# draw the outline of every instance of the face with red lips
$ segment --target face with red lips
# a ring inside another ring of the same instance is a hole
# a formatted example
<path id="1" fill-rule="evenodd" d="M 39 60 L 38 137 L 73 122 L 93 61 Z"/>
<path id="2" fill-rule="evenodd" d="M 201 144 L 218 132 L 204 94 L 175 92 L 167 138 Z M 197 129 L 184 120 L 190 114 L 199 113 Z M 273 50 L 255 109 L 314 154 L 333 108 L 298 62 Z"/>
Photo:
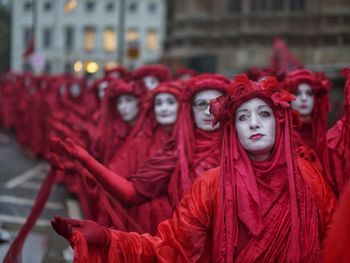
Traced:
<path id="1" fill-rule="evenodd" d="M 311 115 L 314 105 L 314 95 L 312 91 L 312 89 L 310 85 L 306 83 L 300 83 L 298 87 L 297 93 L 295 94 L 296 98 L 295 101 L 291 102 L 292 109 L 297 110 L 302 116 L 306 117 Z"/>
<path id="2" fill-rule="evenodd" d="M 271 152 L 275 143 L 275 129 L 276 123 L 273 111 L 269 105 L 259 98 L 253 98 L 240 105 L 235 113 L 235 125 L 240 143 L 247 152 L 250 159 L 261 161 L 267 159 Z"/>

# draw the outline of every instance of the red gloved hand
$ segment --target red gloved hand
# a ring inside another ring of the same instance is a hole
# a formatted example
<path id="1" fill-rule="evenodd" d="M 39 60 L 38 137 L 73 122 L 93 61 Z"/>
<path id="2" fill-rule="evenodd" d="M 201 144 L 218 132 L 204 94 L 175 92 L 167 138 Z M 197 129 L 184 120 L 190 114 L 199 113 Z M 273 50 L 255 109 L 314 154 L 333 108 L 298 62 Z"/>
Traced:
<path id="1" fill-rule="evenodd" d="M 80 220 L 68 218 L 63 218 L 59 216 L 55 216 L 51 223 L 52 226 L 57 233 L 62 236 L 69 241 L 72 236 L 73 232 L 78 231 L 84 236 L 88 244 L 94 246 L 98 246 L 109 247 L 111 235 L 110 232 L 107 228 L 101 226 L 97 223 L 93 221 L 87 220 Z"/>
<path id="2" fill-rule="evenodd" d="M 61 155 L 66 155 L 73 158 L 80 160 L 84 158 L 87 155 L 89 155 L 85 149 L 71 139 L 69 139 L 63 140 L 57 137 L 51 137 L 49 141 L 50 145 L 50 148 L 52 151 Z"/>

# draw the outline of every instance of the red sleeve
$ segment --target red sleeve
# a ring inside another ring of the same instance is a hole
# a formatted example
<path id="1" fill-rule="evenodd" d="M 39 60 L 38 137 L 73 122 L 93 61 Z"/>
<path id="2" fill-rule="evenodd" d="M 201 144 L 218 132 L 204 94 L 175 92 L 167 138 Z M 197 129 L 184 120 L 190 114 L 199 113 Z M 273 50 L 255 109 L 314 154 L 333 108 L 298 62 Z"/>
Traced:
<path id="1" fill-rule="evenodd" d="M 152 236 L 148 234 L 141 235 L 134 233 L 128 233 L 117 231 L 112 231 L 111 244 L 109 250 L 108 262 L 170 262 L 212 262 L 212 239 L 210 235 L 213 222 L 213 214 L 214 204 L 217 199 L 218 179 L 219 171 L 217 169 L 209 171 L 195 182 L 190 192 L 180 202 L 171 219 L 164 221 L 160 224 L 156 235 Z"/>

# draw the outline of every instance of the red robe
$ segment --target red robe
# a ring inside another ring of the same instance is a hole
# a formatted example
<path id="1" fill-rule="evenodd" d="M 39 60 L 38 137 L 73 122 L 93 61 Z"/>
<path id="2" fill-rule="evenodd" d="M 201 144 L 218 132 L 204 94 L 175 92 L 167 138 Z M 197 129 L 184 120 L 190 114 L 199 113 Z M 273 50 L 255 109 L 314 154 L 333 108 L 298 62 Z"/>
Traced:
<path id="1" fill-rule="evenodd" d="M 111 230 L 112 234 L 111 244 L 108 250 L 94 248 L 89 250 L 75 240 L 71 240 L 77 245 L 74 249 L 80 253 L 75 255 L 75 262 L 81 262 L 85 258 L 99 258 L 108 257 L 108 262 L 209 262 L 225 262 L 213 257 L 213 250 L 214 234 L 216 230 L 215 226 L 220 217 L 218 217 L 220 204 L 220 168 L 209 171 L 202 175 L 195 183 L 188 194 L 184 196 L 171 219 L 164 221 L 159 225 L 157 234 L 152 236 L 148 234 L 141 235 L 134 233 L 127 233 Z M 288 195 L 285 191 L 275 200 L 276 204 L 273 209 L 268 211 L 264 217 L 266 221 L 266 229 L 257 237 L 248 236 L 244 247 L 241 248 L 241 253 L 235 256 L 235 262 L 261 262 L 265 260 L 278 259 L 279 262 L 283 262 L 288 248 L 287 244 L 291 234 Z M 335 204 L 332 193 L 315 167 L 300 158 L 298 162 L 300 171 L 304 179 L 305 187 L 309 187 L 314 194 L 314 198 L 317 205 L 317 215 L 312 219 L 318 226 L 320 237 L 324 235 L 330 223 Z M 309 233 L 306 231 L 301 239 L 307 242 Z M 307 246 L 306 246 L 300 248 L 307 253 Z M 313 259 L 319 262 L 319 257 Z M 271 246 L 274 250 L 268 250 Z"/>

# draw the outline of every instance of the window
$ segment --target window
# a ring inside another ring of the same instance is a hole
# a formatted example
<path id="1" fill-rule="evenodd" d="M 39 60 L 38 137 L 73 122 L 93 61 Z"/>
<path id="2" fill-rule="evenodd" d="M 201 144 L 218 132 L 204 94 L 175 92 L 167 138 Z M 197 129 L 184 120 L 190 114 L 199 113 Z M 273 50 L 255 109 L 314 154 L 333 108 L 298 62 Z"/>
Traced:
<path id="1" fill-rule="evenodd" d="M 229 13 L 236 14 L 241 12 L 241 0 L 229 0 L 229 1 L 228 5 L 229 3 L 228 10 L 229 8 Z"/>
<path id="2" fill-rule="evenodd" d="M 284 0 L 272 0 L 272 11 L 282 11 L 284 8 Z"/>
<path id="3" fill-rule="evenodd" d="M 91 27 L 87 27 L 86 29 L 85 27 L 84 38 L 85 50 L 88 51 L 93 51 L 95 47 L 95 29 Z"/>
<path id="4" fill-rule="evenodd" d="M 252 0 L 251 3 L 251 11 L 256 12 L 267 11 L 267 0 Z"/>
<path id="5" fill-rule="evenodd" d="M 52 8 L 52 3 L 50 2 L 45 2 L 43 8 L 43 9 L 45 12 L 49 12 Z"/>
<path id="6" fill-rule="evenodd" d="M 86 12 L 90 12 L 89 13 L 93 11 L 95 7 L 95 2 L 90 1 L 85 3 L 85 8 Z"/>
<path id="7" fill-rule="evenodd" d="M 296 11 L 296 12 L 300 11 L 304 11 L 304 0 L 290 0 L 290 7 L 291 11 Z"/>
<path id="8" fill-rule="evenodd" d="M 112 28 L 108 28 L 104 30 L 104 50 L 108 52 L 113 52 L 116 50 L 117 46 L 117 38 L 116 33 Z"/>
<path id="9" fill-rule="evenodd" d="M 65 40 L 64 38 L 65 48 L 66 50 L 70 50 L 73 49 L 74 43 L 74 29 L 71 27 L 66 27 L 65 30 Z"/>
<path id="10" fill-rule="evenodd" d="M 115 8 L 115 3 L 111 2 L 110 2 L 106 4 L 105 8 L 106 12 L 112 12 Z"/>
<path id="11" fill-rule="evenodd" d="M 43 47 L 45 48 L 47 48 L 51 47 L 52 41 L 52 30 L 48 28 L 47 28 L 43 30 Z"/>
<path id="12" fill-rule="evenodd" d="M 132 13 L 136 13 L 138 8 L 138 6 L 136 2 L 132 2 L 134 3 L 130 3 L 128 7 L 129 12 Z"/>
<path id="13" fill-rule="evenodd" d="M 24 1 L 23 8 L 24 12 L 28 12 L 31 11 L 32 7 L 32 2 L 30 1 L 26 1 L 25 3 Z"/>
<path id="14" fill-rule="evenodd" d="M 126 38 L 128 43 L 133 42 L 137 42 L 139 39 L 139 32 L 135 29 L 130 29 L 127 32 L 127 34 Z"/>
<path id="15" fill-rule="evenodd" d="M 26 47 L 28 47 L 32 34 L 32 29 L 30 28 L 25 28 L 23 32 L 23 45 Z"/>
<path id="16" fill-rule="evenodd" d="M 147 46 L 147 50 L 151 51 L 153 52 L 158 50 L 159 39 L 158 32 L 156 30 L 152 29 L 150 30 L 148 30 L 147 35 L 146 42 Z"/>
<path id="17" fill-rule="evenodd" d="M 151 15 L 152 14 L 156 13 L 157 9 L 157 4 L 153 2 L 151 3 L 149 3 L 148 6 L 148 11 Z"/>

